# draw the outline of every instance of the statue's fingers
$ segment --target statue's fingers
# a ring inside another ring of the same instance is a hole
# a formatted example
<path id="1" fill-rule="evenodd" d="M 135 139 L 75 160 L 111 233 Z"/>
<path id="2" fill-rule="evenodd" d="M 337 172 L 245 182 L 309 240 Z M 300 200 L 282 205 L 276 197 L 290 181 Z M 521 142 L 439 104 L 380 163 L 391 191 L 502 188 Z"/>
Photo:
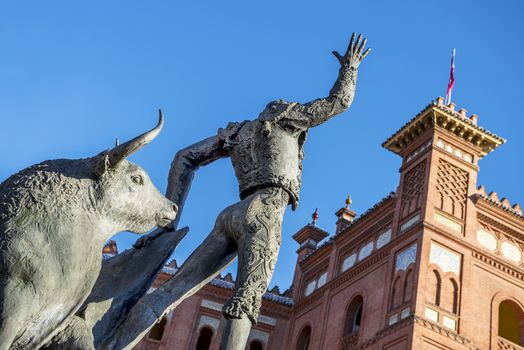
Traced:
<path id="1" fill-rule="evenodd" d="M 346 56 L 353 51 L 353 47 L 355 38 L 356 37 L 356 33 L 354 32 L 351 37 L 350 41 L 348 45 L 348 47 L 345 54 Z"/>
<path id="2" fill-rule="evenodd" d="M 366 39 L 365 37 L 358 49 L 358 53 L 361 54 L 362 54 L 364 48 L 367 41 L 367 37 Z"/>
<path id="3" fill-rule="evenodd" d="M 339 63 L 342 59 L 342 56 L 336 51 L 332 51 L 333 55 L 339 60 Z"/>
<path id="4" fill-rule="evenodd" d="M 361 35 L 360 33 L 357 39 L 353 48 L 352 53 L 354 53 L 358 52 L 358 48 L 359 48 L 362 37 L 362 33 Z"/>
<path id="5" fill-rule="evenodd" d="M 361 61 L 362 60 L 368 55 L 371 50 L 371 48 L 368 48 L 363 54 L 361 57 Z"/>

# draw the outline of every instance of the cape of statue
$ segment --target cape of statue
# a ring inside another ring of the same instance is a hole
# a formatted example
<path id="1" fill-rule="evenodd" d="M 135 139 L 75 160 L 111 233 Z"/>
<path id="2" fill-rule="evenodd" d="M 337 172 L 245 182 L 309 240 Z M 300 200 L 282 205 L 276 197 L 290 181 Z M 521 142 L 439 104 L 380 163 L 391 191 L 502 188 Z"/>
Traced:
<path id="1" fill-rule="evenodd" d="M 197 168 L 224 157 L 230 157 L 239 185 L 240 201 L 224 209 L 218 216 L 213 230 L 170 280 L 153 292 L 141 297 L 112 335 L 105 348 L 113 350 L 130 348 L 138 342 L 163 315 L 171 310 L 206 284 L 238 256 L 238 266 L 237 279 L 233 295 L 222 309 L 227 322 L 223 335 L 221 348 L 225 350 L 244 349 L 252 325 L 257 322 L 262 296 L 266 291 L 274 269 L 281 242 L 281 225 L 285 209 L 290 204 L 295 209 L 299 199 L 304 143 L 309 129 L 325 122 L 346 110 L 352 103 L 355 92 L 358 67 L 371 49 L 364 50 L 366 39 L 354 34 L 344 55 L 333 52 L 340 64 L 339 74 L 328 96 L 303 104 L 281 100 L 270 102 L 255 120 L 231 123 L 215 135 L 189 146 L 176 154 L 169 173 L 167 197 L 178 204 L 180 215 Z M 136 248 L 146 246 L 164 231 L 160 230 L 137 243 Z"/>

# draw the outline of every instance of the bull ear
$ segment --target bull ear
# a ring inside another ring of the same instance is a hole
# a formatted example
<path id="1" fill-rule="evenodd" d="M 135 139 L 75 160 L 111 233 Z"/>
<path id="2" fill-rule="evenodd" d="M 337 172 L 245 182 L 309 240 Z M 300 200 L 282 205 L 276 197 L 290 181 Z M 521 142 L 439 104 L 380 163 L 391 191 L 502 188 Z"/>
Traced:
<path id="1" fill-rule="evenodd" d="M 119 145 L 110 150 L 106 153 L 108 158 L 108 168 L 114 168 L 121 162 L 135 152 L 144 146 L 152 141 L 160 132 L 163 126 L 164 122 L 163 114 L 161 110 L 159 110 L 159 120 L 157 124 L 154 128 L 147 132 L 129 141 Z"/>

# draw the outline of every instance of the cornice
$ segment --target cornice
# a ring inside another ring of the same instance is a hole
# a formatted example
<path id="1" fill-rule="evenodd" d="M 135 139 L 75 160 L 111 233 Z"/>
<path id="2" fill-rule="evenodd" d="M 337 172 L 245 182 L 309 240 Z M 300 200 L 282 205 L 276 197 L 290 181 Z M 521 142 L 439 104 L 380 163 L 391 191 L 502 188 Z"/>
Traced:
<path id="1" fill-rule="evenodd" d="M 524 234 L 521 233 L 513 229 L 491 217 L 480 212 L 477 212 L 477 219 L 479 223 L 488 225 L 520 241 L 520 242 L 524 242 Z"/>
<path id="2" fill-rule="evenodd" d="M 415 324 L 419 325 L 436 333 L 446 337 L 460 344 L 465 346 L 471 350 L 482 350 L 475 346 L 471 340 L 449 329 L 447 329 L 423 317 L 418 316 L 413 314 L 412 318 L 413 317 Z"/>
<path id="3" fill-rule="evenodd" d="M 402 329 L 416 324 L 434 332 L 468 348 L 468 350 L 482 350 L 475 346 L 471 340 L 451 330 L 445 328 L 423 317 L 415 315 L 411 315 L 391 326 L 388 326 L 376 333 L 376 335 L 371 339 L 362 343 L 353 349 L 358 350 L 363 350 L 375 344 L 382 339 Z"/>
<path id="4" fill-rule="evenodd" d="M 478 260 L 485 263 L 494 268 L 497 269 L 505 274 L 520 280 L 520 281 L 524 282 L 524 273 L 513 267 L 501 261 L 478 251 L 472 251 L 472 256 Z"/>
<path id="5" fill-rule="evenodd" d="M 440 128 L 444 129 L 465 141 L 477 147 L 479 151 L 479 156 L 483 157 L 505 142 L 504 139 L 489 131 L 476 125 L 472 120 L 461 114 L 442 104 L 437 100 L 432 102 L 385 141 L 381 146 L 399 155 L 412 143 L 421 135 L 431 128 Z"/>

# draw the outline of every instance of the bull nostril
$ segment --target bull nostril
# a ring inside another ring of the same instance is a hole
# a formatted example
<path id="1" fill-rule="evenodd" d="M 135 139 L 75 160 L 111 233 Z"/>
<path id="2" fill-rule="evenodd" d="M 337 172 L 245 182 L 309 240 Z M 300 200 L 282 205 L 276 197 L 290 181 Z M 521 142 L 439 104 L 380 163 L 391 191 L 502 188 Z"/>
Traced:
<path id="1" fill-rule="evenodd" d="M 173 209 L 176 214 L 178 211 L 178 206 L 175 204 L 173 204 Z"/>

